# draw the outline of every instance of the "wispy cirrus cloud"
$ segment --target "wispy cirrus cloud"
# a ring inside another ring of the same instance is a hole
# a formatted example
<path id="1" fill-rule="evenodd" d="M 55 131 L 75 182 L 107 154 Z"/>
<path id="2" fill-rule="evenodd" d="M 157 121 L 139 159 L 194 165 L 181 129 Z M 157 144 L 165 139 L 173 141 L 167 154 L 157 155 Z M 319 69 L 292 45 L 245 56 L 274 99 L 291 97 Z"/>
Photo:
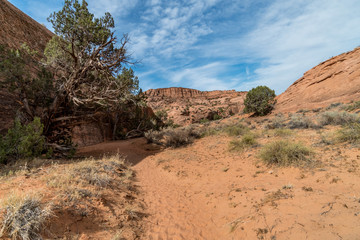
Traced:
<path id="1" fill-rule="evenodd" d="M 125 32 L 129 33 L 131 40 L 130 51 L 135 59 L 143 62 L 134 68 L 140 79 L 140 84 L 144 89 L 161 87 L 180 86 L 196 88 L 202 90 L 235 88 L 239 90 L 247 90 L 258 85 L 267 85 L 280 93 L 310 68 L 331 57 L 350 50 L 359 45 L 360 31 L 356 31 L 360 23 L 360 2 L 356 0 L 276 0 L 272 1 L 258 0 L 190 0 L 186 1 L 164 0 L 132 0 L 102 1 L 88 0 L 90 10 L 98 17 L 109 11 L 113 15 L 117 26 L 116 31 L 119 38 Z M 8 0 L 42 23 L 46 23 L 46 17 L 52 12 L 61 9 L 60 1 L 50 0 L 45 2 L 37 0 L 24 1 L 18 0 Z"/>

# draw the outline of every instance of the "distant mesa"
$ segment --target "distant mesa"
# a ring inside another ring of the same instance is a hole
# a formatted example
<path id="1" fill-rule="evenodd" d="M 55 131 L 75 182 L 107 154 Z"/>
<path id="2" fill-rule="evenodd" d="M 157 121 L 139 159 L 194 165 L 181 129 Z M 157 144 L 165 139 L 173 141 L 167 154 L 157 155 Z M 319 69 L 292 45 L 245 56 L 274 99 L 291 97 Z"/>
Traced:
<path id="1" fill-rule="evenodd" d="M 222 95 L 235 96 L 239 96 L 244 94 L 244 92 L 238 92 L 234 90 L 224 90 L 204 91 L 196 90 L 196 89 L 177 87 L 169 87 L 171 88 L 166 88 L 150 89 L 146 91 L 145 90 L 145 95 L 149 96 L 150 97 L 164 97 L 177 98 L 181 97 L 185 98 L 198 97 L 208 97 Z"/>

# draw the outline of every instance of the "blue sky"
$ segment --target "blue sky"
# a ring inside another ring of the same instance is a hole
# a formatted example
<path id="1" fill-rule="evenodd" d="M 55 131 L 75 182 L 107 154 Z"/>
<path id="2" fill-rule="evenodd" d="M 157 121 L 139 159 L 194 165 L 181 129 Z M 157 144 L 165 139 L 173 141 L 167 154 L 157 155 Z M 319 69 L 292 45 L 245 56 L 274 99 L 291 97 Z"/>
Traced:
<path id="1" fill-rule="evenodd" d="M 216 90 L 235 89 L 239 91 L 246 91 L 259 85 L 267 85 L 279 94 L 285 90 L 306 71 L 327 59 L 360 46 L 360 0 L 354 0 L 210 0 L 192 0 L 182 1 L 166 0 L 88 0 L 90 10 L 98 17 L 109 11 L 115 19 L 117 36 L 121 37 L 123 33 L 128 33 L 131 39 L 130 50 L 134 59 L 142 61 L 134 69 L 143 89 L 169 87 L 187 87 L 202 90 Z M 14 5 L 51 30 L 51 26 L 46 19 L 51 13 L 62 8 L 63 0 L 8 0 Z"/>

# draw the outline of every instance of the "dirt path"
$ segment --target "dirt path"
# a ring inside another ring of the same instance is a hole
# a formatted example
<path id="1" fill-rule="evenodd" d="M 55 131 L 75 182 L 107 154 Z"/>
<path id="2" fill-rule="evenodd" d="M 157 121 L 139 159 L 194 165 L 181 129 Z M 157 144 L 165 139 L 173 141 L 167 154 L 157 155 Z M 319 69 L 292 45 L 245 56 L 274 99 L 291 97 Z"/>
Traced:
<path id="1" fill-rule="evenodd" d="M 219 227 L 214 222 L 209 207 L 196 197 L 192 184 L 186 182 L 180 181 L 158 167 L 151 157 L 145 159 L 135 167 L 138 174 L 139 184 L 146 195 L 145 202 L 150 215 L 149 222 L 147 222 L 149 231 L 146 235 L 146 239 L 221 239 L 221 236 L 217 230 Z"/>
<path id="2" fill-rule="evenodd" d="M 360 175 L 358 169 L 360 165 L 360 155 L 349 146 L 345 148 L 334 147 L 325 153 L 317 154 L 318 159 L 327 163 L 320 169 L 270 168 L 258 163 L 256 156 L 258 149 L 249 149 L 242 153 L 231 153 L 228 149 L 230 138 L 223 136 L 203 138 L 186 148 L 160 150 L 153 146 L 147 145 L 145 139 L 139 139 L 101 144 L 80 150 L 83 155 L 96 155 L 105 152 L 114 153 L 119 152 L 128 156 L 128 160 L 132 161 L 137 174 L 137 184 L 141 190 L 143 200 L 148 217 L 144 218 L 144 239 L 155 240 L 201 239 L 212 240 L 271 239 L 359 239 L 360 209 L 359 187 Z M 296 138 L 315 142 L 319 141 L 317 134 L 304 131 L 297 133 Z M 269 140 L 262 138 L 262 144 Z M 315 151 L 323 151 L 321 147 Z"/>

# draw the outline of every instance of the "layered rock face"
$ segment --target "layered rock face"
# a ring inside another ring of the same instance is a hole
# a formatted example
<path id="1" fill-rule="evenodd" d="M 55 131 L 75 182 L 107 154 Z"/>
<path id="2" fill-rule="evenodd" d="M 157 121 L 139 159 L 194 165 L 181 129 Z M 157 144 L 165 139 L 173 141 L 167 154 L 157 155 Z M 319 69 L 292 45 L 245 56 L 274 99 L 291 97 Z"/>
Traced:
<path id="1" fill-rule="evenodd" d="M 156 112 L 163 112 L 166 116 L 166 121 L 170 121 L 178 125 L 185 125 L 199 122 L 206 119 L 211 120 L 227 117 L 241 112 L 244 108 L 243 103 L 247 92 L 238 92 L 234 90 L 220 91 L 219 90 L 213 91 L 201 91 L 194 89 L 173 87 L 169 88 L 151 89 L 146 91 L 145 94 L 147 98 L 148 105 Z"/>
<path id="2" fill-rule="evenodd" d="M 10 48 L 16 49 L 25 43 L 32 49 L 35 50 L 39 53 L 39 58 L 41 58 L 47 42 L 50 40 L 53 34 L 43 26 L 22 12 L 6 0 L 0 0 L 0 44 Z M 15 115 L 19 105 L 14 96 L 4 89 L 0 89 L 0 133 L 5 133 L 8 128 L 12 126 Z M 30 70 L 31 66 L 29 66 Z"/>
<path id="3" fill-rule="evenodd" d="M 308 71 L 299 79 L 290 86 L 285 92 L 278 96 L 275 112 L 279 112 L 296 111 L 302 109 L 312 109 L 327 106 L 332 103 L 339 102 L 347 102 L 360 100 L 360 48 L 357 48 L 352 51 L 334 57 L 322 63 Z"/>
<path id="4" fill-rule="evenodd" d="M 19 48 L 24 42 L 31 48 L 38 51 L 41 54 L 45 48 L 47 43 L 54 34 L 44 26 L 40 24 L 24 13 L 18 9 L 6 0 L 0 0 L 0 44 L 9 46 L 11 48 Z"/>

